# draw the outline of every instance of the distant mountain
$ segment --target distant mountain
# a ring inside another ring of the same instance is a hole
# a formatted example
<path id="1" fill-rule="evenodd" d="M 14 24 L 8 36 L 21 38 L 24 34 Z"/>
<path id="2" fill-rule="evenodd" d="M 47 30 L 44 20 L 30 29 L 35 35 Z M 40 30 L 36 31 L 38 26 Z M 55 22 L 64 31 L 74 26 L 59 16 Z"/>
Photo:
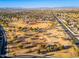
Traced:
<path id="1" fill-rule="evenodd" d="M 0 8 L 0 12 L 6 12 L 4 11 L 13 12 L 17 12 L 29 10 L 68 10 L 79 9 L 79 7 L 52 7 L 54 8 L 48 7 L 41 7 L 37 8 Z"/>

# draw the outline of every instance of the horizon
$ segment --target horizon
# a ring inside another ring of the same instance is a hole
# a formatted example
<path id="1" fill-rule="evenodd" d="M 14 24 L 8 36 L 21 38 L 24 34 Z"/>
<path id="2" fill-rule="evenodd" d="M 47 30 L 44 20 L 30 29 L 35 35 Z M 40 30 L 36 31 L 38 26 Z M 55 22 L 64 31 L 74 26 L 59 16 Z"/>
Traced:
<path id="1" fill-rule="evenodd" d="M 47 9 L 48 8 L 49 9 L 56 8 L 54 9 L 58 8 L 62 9 L 67 8 L 71 9 L 72 8 L 72 9 L 75 8 L 79 8 L 79 7 L 36 7 L 34 8 L 35 7 L 31 8 L 33 7 L 29 8 L 19 7 L 0 7 L 0 9 Z"/>

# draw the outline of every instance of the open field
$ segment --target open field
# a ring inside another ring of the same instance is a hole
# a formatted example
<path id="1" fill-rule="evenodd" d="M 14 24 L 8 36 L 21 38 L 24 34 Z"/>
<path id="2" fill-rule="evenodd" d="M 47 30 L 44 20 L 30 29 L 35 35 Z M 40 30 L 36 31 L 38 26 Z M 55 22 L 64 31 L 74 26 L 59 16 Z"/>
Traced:
<path id="1" fill-rule="evenodd" d="M 10 13 L 3 13 L 0 15 L 0 17 L 1 15 L 0 20 L 1 18 L 0 23 L 4 28 L 6 32 L 7 40 L 8 44 L 7 55 L 11 57 L 14 57 L 22 55 L 42 55 L 54 57 L 65 57 L 65 58 L 69 57 L 73 58 L 71 57 L 79 57 L 79 52 L 77 48 L 78 48 L 72 41 L 73 39 L 66 33 L 62 27 L 54 17 L 53 14 L 54 11 L 52 10 L 53 11 L 47 10 L 43 11 L 39 10 L 41 11 L 37 10 L 33 10 L 33 11 L 26 12 Z M 69 18 L 70 19 L 70 17 L 73 17 L 70 15 L 75 15 L 73 14 L 68 14 L 68 15 L 66 14 Z M 65 17 L 60 17 L 60 14 L 58 14 L 59 19 L 60 18 L 64 18 Z M 79 23 L 77 23 L 78 21 L 76 18 L 75 23 L 76 21 L 75 25 Z M 75 33 L 78 33 L 79 31 L 77 30 L 78 32 L 75 31 Z M 67 21 L 70 23 L 69 21 L 73 21 L 71 20 L 69 20 Z M 71 25 L 67 25 L 70 26 L 71 28 Z M 65 23 L 69 24 L 67 22 Z M 72 30 L 74 28 L 73 26 Z M 74 16 L 77 17 L 79 16 Z M 72 22 L 73 24 L 74 21 Z"/>

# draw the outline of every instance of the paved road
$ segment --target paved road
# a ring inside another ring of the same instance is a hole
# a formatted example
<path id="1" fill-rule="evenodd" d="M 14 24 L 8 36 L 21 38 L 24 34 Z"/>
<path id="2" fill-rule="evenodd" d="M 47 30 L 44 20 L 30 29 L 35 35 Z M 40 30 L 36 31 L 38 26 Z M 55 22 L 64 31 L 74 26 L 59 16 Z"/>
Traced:
<path id="1" fill-rule="evenodd" d="M 54 16 L 56 19 L 61 25 L 65 31 L 73 40 L 74 42 L 75 40 L 75 43 L 79 45 L 79 38 L 75 36 L 73 32 L 63 23 L 63 21 L 56 16 L 54 14 Z"/>
<path id="2" fill-rule="evenodd" d="M 7 46 L 7 42 L 5 32 L 2 26 L 0 24 L 0 57 L 5 57 L 6 53 Z"/>

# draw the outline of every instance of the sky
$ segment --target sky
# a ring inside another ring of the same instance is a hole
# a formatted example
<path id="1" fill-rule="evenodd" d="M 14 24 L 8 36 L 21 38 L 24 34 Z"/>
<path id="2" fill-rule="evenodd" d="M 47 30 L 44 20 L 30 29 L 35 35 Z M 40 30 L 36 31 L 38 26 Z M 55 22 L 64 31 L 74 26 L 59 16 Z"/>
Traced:
<path id="1" fill-rule="evenodd" d="M 79 0 L 0 0 L 0 7 L 6 7 L 13 8 L 11 7 L 16 8 L 14 7 L 19 8 L 34 8 L 47 7 L 79 7 Z"/>

